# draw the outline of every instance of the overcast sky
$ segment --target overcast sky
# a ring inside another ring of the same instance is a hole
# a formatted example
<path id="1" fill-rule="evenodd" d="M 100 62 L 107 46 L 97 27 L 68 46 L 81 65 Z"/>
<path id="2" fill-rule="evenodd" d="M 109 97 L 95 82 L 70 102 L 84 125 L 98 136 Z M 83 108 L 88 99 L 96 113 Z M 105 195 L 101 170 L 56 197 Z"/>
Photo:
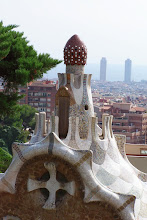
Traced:
<path id="1" fill-rule="evenodd" d="M 101 57 L 106 57 L 110 64 L 120 64 L 124 63 L 124 59 L 131 58 L 134 64 L 145 65 L 147 64 L 147 0 L 20 0 L 0 0 L 0 20 L 3 20 L 4 25 L 13 24 L 19 25 L 18 31 L 23 31 L 24 34 L 37 51 L 43 53 L 49 53 L 53 58 L 63 59 L 63 49 L 68 39 L 74 34 L 78 34 L 85 43 L 88 49 L 88 63 L 99 63 Z"/>

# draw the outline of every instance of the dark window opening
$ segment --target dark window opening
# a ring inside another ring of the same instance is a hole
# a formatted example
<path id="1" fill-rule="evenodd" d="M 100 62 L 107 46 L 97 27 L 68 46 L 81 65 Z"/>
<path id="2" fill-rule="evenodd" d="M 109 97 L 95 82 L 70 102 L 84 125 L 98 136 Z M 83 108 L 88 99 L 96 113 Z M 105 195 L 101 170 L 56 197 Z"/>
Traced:
<path id="1" fill-rule="evenodd" d="M 68 131 L 69 123 L 69 112 L 70 98 L 68 97 L 61 97 L 63 96 L 59 97 L 59 135 L 60 139 L 65 139 L 67 135 Z"/>
<path id="2" fill-rule="evenodd" d="M 65 190 L 59 189 L 56 193 L 56 203 L 57 207 L 59 203 L 60 204 L 62 202 L 63 198 L 67 193 Z"/>
<path id="3" fill-rule="evenodd" d="M 88 110 L 88 105 L 85 105 L 85 110 Z"/>
<path id="4" fill-rule="evenodd" d="M 50 175 L 49 172 L 44 173 L 40 178 L 37 178 L 38 181 L 45 182 L 49 180 L 50 179 Z M 40 190 L 42 194 L 44 197 L 44 198 L 46 202 L 49 196 L 49 191 L 47 189 L 43 188 L 40 189 Z"/>

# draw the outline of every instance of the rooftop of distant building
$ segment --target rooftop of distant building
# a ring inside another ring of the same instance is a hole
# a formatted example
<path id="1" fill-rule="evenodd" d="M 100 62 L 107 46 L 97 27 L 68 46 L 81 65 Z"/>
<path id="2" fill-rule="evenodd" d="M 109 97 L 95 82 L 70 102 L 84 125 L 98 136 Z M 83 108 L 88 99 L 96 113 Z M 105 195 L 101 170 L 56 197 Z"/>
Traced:
<path id="1" fill-rule="evenodd" d="M 44 80 L 42 81 L 33 81 L 28 84 L 28 86 L 32 86 L 45 87 L 52 87 L 56 86 L 56 83 L 54 81 L 48 80 Z"/>

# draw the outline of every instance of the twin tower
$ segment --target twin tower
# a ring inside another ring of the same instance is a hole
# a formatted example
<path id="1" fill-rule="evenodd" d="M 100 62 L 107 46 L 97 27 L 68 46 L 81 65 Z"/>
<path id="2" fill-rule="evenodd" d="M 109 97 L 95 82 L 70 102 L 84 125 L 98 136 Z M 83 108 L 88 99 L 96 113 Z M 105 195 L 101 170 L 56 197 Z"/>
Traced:
<path id="1" fill-rule="evenodd" d="M 126 59 L 128 60 L 125 60 L 125 66 L 124 81 L 126 83 L 130 83 L 131 81 L 131 73 L 132 61 L 130 59 Z M 105 82 L 106 80 L 106 75 L 107 61 L 105 57 L 102 57 L 101 61 L 100 62 L 100 81 Z"/>

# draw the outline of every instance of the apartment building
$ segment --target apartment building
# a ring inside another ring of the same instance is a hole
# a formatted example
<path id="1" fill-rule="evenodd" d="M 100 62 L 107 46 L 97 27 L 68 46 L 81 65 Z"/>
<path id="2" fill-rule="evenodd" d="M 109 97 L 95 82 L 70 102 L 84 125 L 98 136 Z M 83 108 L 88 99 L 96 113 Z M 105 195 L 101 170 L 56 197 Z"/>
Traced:
<path id="1" fill-rule="evenodd" d="M 27 104 L 37 109 L 39 112 L 42 111 L 46 112 L 46 115 L 48 119 L 51 115 L 52 111 L 54 111 L 55 104 L 55 95 L 57 91 L 57 83 L 56 85 L 53 81 L 45 80 L 43 81 L 34 81 L 30 83 L 25 87 L 21 88 L 19 88 L 19 93 L 25 95 L 20 101 L 19 103 L 22 104 Z"/>
<path id="2" fill-rule="evenodd" d="M 113 122 L 112 127 L 114 134 L 122 134 L 126 135 L 126 141 L 127 143 L 136 144 L 146 144 L 147 138 L 146 139 L 147 131 L 147 116 L 146 109 L 141 107 L 132 106 L 132 104 L 130 103 L 113 103 L 112 105 L 108 105 L 101 107 L 95 107 L 95 111 L 97 114 L 100 128 L 102 124 L 102 114 L 106 113 L 112 115 L 113 115 Z"/>

